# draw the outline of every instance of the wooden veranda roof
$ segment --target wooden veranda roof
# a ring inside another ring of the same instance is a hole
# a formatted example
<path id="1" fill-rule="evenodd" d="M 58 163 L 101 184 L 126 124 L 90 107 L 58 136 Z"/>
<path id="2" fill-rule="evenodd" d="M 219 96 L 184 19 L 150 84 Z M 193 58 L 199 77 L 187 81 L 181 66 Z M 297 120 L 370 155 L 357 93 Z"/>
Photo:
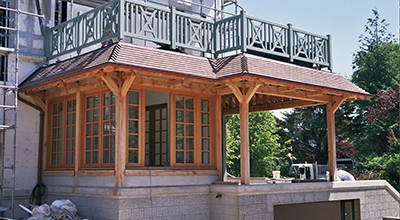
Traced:
<path id="1" fill-rule="evenodd" d="M 44 96 L 46 91 L 55 94 L 54 90 L 76 87 L 84 84 L 85 80 L 102 76 L 106 74 L 115 79 L 119 77 L 124 79 L 132 74 L 136 76 L 134 83 L 188 90 L 218 94 L 222 96 L 222 108 L 225 114 L 235 114 L 239 111 L 236 97 L 231 86 L 236 86 L 242 92 L 257 83 L 258 88 L 250 101 L 250 111 L 261 111 L 314 105 L 327 103 L 335 99 L 344 101 L 370 97 L 368 93 L 338 74 L 327 72 L 245 53 L 219 59 L 206 58 L 170 51 L 145 47 L 120 42 L 110 46 L 70 59 L 44 67 L 38 69 L 20 84 L 20 91 L 31 94 L 39 92 Z"/>

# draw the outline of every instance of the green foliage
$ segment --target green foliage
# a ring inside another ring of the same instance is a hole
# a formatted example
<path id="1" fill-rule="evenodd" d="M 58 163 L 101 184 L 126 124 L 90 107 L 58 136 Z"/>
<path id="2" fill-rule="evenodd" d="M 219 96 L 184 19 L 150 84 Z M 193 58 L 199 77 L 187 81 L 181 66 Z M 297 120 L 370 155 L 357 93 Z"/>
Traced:
<path id="1" fill-rule="evenodd" d="M 284 152 L 285 150 L 281 148 L 278 142 L 279 135 L 275 133 L 279 130 L 274 116 L 269 112 L 264 112 L 260 113 L 253 113 L 249 115 L 249 130 L 250 164 L 250 173 L 252 177 L 267 176 L 272 176 L 272 170 L 279 170 L 281 162 L 277 155 Z M 233 115 L 227 124 L 227 169 L 229 173 L 235 176 L 240 176 L 240 119 L 238 115 Z"/>

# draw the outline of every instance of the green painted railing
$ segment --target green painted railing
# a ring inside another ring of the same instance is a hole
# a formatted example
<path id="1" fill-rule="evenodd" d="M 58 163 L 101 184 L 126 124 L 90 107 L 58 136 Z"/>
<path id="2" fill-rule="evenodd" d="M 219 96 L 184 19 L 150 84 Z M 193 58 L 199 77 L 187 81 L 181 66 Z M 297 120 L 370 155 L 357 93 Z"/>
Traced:
<path id="1" fill-rule="evenodd" d="M 76 17 L 46 31 L 46 55 L 49 60 L 72 52 L 80 53 L 82 49 L 117 37 L 121 39 L 128 37 L 149 41 L 174 49 L 181 48 L 193 50 L 212 54 L 216 57 L 235 51 L 253 52 L 262 56 L 272 57 L 291 62 L 304 62 L 311 65 L 315 64 L 324 67 L 332 68 L 330 51 L 331 45 L 330 36 L 322 36 L 292 28 L 291 24 L 287 25 L 278 24 L 247 15 L 243 10 L 239 15 L 230 17 L 217 21 L 203 18 L 178 11 L 173 7 L 168 7 L 132 0 L 114 0 Z"/>

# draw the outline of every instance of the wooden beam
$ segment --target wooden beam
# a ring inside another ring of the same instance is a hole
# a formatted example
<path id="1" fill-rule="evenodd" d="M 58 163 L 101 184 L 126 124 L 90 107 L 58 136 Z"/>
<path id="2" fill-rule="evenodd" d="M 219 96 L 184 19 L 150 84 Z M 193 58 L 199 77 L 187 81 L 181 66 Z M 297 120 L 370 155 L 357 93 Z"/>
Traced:
<path id="1" fill-rule="evenodd" d="M 325 103 L 319 102 L 313 102 L 301 100 L 291 100 L 293 101 L 289 101 L 274 103 L 265 104 L 257 105 L 250 105 L 249 108 L 249 112 L 252 113 L 257 112 L 261 112 L 277 110 L 290 108 L 294 108 L 312 106 L 321 105 Z M 234 108 L 230 109 L 223 109 L 223 115 L 234 115 L 239 114 L 239 108 Z"/>
<path id="2" fill-rule="evenodd" d="M 346 99 L 338 99 L 334 100 L 330 103 L 327 104 L 331 105 L 332 111 L 335 113 L 340 106 L 345 100 Z"/>
<path id="3" fill-rule="evenodd" d="M 246 93 L 246 95 L 244 97 L 244 102 L 248 104 L 252 98 L 254 94 L 255 94 L 257 90 L 261 85 L 262 84 L 254 84 L 256 85 L 252 85 Z"/>
<path id="4" fill-rule="evenodd" d="M 323 93 L 315 92 L 303 91 L 299 90 L 297 91 L 287 92 L 288 88 L 283 87 L 267 86 L 262 86 L 264 87 L 260 87 L 257 91 L 258 94 L 261 94 L 275 96 L 289 98 L 311 101 L 322 102 L 327 103 L 331 101 L 333 96 L 331 95 L 324 95 Z M 342 97 L 337 97 L 340 98 Z"/>
<path id="5" fill-rule="evenodd" d="M 112 78 L 106 75 L 100 75 L 101 78 L 106 84 L 109 88 L 114 94 L 114 95 L 118 97 L 120 94 L 119 92 L 120 90 L 118 86 Z"/>
<path id="6" fill-rule="evenodd" d="M 236 97 L 240 104 L 241 103 L 244 101 L 244 96 L 238 87 L 239 86 L 237 86 L 233 84 L 228 84 L 228 86 L 231 90 L 232 92 Z"/>
<path id="7" fill-rule="evenodd" d="M 46 113 L 46 105 L 44 101 L 43 103 L 43 101 L 39 96 L 35 95 L 31 95 L 31 97 L 42 110 Z"/>
<path id="8" fill-rule="evenodd" d="M 337 174 L 336 153 L 336 148 L 335 127 L 335 112 L 333 107 L 333 103 L 328 103 L 326 107 L 327 113 L 327 125 L 328 145 L 328 150 L 329 170 L 329 180 L 332 181 L 337 181 Z"/>
<path id="9" fill-rule="evenodd" d="M 129 90 L 129 89 L 136 77 L 136 75 L 132 74 L 124 81 L 124 82 L 121 89 L 121 96 L 124 97 L 126 96 Z"/>

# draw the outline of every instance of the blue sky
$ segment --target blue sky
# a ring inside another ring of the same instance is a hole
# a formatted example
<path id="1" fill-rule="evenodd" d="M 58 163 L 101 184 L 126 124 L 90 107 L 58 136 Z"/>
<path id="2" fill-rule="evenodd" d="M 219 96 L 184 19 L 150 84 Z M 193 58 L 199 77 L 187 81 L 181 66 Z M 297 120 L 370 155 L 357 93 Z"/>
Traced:
<path id="1" fill-rule="evenodd" d="M 364 32 L 364 27 L 368 17 L 373 17 L 372 10 L 376 6 L 381 18 L 385 18 L 390 23 L 389 30 L 399 38 L 399 0 L 317 0 L 238 0 L 239 4 L 244 7 L 247 14 L 278 23 L 284 24 L 291 23 L 294 27 L 314 33 L 322 35 L 331 34 L 333 42 L 333 71 L 348 78 L 352 73 L 351 62 L 352 64 L 353 54 L 359 47 L 358 37 Z"/>

